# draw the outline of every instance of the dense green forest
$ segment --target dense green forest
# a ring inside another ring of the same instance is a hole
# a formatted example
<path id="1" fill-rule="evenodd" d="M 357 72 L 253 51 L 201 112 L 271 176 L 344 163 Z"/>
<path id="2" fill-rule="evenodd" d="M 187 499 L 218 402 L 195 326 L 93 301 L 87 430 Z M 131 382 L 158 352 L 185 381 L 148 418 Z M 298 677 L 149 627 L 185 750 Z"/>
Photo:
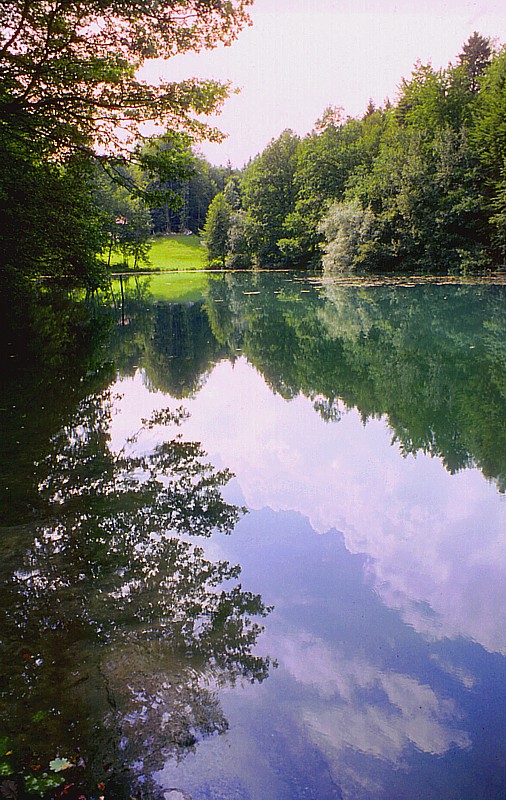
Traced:
<path id="1" fill-rule="evenodd" d="M 0 220 L 1 310 L 3 318 L 11 317 L 21 298 L 31 297 L 41 278 L 50 278 L 55 285 L 85 287 L 89 293 L 107 284 L 113 249 L 138 265 L 147 261 L 150 235 L 202 231 L 208 250 L 208 264 L 216 268 L 323 268 L 329 272 L 413 270 L 465 272 L 503 264 L 506 246 L 506 51 L 474 32 L 454 63 L 444 70 L 418 64 L 410 78 L 402 80 L 396 102 L 377 109 L 371 101 L 362 119 L 349 118 L 338 108 L 329 107 L 304 139 L 287 129 L 242 170 L 213 166 L 197 152 L 201 139 L 219 139 L 222 134 L 202 121 L 202 116 L 220 108 L 230 88 L 215 81 L 148 84 L 137 78 L 137 70 L 147 60 L 229 43 L 248 20 L 246 8 L 253 0 L 223 3 L 195 0 L 138 3 L 115 0 L 33 2 L 13 0 L 0 7 Z M 166 133 L 145 136 L 145 123 L 157 123 Z"/>
<path id="2" fill-rule="evenodd" d="M 211 264 L 232 267 L 321 267 L 330 272 L 421 270 L 427 272 L 466 272 L 504 264 L 506 246 L 506 50 L 493 47 L 490 40 L 474 32 L 453 65 L 438 70 L 418 62 L 410 78 L 401 80 L 397 101 L 376 109 L 371 100 L 362 119 L 346 117 L 341 109 L 329 107 L 308 136 L 301 138 L 287 129 L 225 186 L 224 192 L 214 198 L 209 210 L 205 230 Z"/>

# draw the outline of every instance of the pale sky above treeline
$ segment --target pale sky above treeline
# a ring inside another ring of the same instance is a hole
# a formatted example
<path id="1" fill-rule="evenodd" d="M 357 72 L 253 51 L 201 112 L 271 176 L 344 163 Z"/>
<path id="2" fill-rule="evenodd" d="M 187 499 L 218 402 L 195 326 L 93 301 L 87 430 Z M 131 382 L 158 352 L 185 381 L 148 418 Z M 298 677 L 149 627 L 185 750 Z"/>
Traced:
<path id="1" fill-rule="evenodd" d="M 288 128 L 301 135 L 308 133 L 328 105 L 343 107 L 345 115 L 362 116 L 370 98 L 380 107 L 387 97 L 394 103 L 402 77 L 408 78 L 417 59 L 439 68 L 455 62 L 463 44 L 474 31 L 506 43 L 506 5 L 504 0 L 337 0 L 256 0 L 251 10 L 252 26 L 244 29 L 231 47 L 220 47 L 213 51 L 176 57 L 167 62 L 155 62 L 145 68 L 151 79 L 160 76 L 171 81 L 191 77 L 229 80 L 242 91 L 228 99 L 220 118 L 210 120 L 229 136 L 222 144 L 203 143 L 199 149 L 211 162 L 239 167 L 264 149 L 270 140 Z"/>

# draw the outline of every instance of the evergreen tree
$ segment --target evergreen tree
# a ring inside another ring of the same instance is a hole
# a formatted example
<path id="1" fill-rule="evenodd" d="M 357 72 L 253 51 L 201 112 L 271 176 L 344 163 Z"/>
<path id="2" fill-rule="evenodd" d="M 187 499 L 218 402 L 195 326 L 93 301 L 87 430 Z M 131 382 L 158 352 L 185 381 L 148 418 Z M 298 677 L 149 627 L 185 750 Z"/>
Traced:
<path id="1" fill-rule="evenodd" d="M 464 69 L 469 82 L 469 88 L 471 92 L 475 93 L 479 91 L 479 81 L 480 77 L 485 71 L 490 64 L 492 53 L 490 38 L 481 36 L 478 32 L 474 32 L 463 46 L 462 52 L 459 56 L 459 62 Z"/>

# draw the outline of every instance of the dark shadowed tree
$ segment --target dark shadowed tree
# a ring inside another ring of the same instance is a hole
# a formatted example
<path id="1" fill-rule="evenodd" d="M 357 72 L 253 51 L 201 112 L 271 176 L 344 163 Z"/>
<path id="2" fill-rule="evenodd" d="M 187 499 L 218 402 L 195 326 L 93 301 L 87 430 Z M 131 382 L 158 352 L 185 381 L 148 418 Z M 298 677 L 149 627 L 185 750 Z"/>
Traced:
<path id="1" fill-rule="evenodd" d="M 463 67 L 469 82 L 469 88 L 471 92 L 476 93 L 479 89 L 479 80 L 481 76 L 490 64 L 492 54 L 492 50 L 490 38 L 481 36 L 478 32 L 474 32 L 463 46 L 462 52 L 459 56 L 459 63 Z"/>

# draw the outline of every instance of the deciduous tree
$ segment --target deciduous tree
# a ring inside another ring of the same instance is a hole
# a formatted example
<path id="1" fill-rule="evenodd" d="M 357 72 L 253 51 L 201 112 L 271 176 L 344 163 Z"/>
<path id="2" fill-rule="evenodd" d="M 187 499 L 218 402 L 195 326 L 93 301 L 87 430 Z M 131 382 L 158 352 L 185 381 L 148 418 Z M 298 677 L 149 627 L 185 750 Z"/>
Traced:
<path id="1" fill-rule="evenodd" d="M 218 193 L 209 206 L 203 233 L 208 253 L 208 260 L 210 265 L 217 264 L 224 268 L 228 250 L 229 229 L 231 224 L 232 209 L 222 193 Z"/>

